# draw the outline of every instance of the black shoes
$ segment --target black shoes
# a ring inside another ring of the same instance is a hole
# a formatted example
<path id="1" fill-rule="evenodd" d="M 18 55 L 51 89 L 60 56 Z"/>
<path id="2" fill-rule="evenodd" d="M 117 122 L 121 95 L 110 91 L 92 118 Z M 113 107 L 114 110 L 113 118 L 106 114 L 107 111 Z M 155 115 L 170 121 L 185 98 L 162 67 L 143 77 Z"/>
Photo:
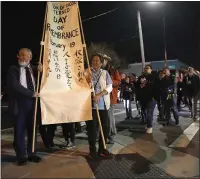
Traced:
<path id="1" fill-rule="evenodd" d="M 96 151 L 92 152 L 90 152 L 89 157 L 90 159 L 95 160 L 99 160 L 103 158 L 112 158 L 113 157 L 113 153 L 112 155 L 108 150 L 104 149 L 102 150 L 97 153 Z"/>
<path id="2" fill-rule="evenodd" d="M 28 157 L 28 161 L 35 163 L 39 163 L 42 159 L 38 156 L 37 155 L 33 155 Z"/>
<path id="3" fill-rule="evenodd" d="M 27 160 L 28 161 L 26 157 L 22 157 L 18 159 L 17 163 L 19 166 L 23 166 L 27 164 Z"/>
<path id="4" fill-rule="evenodd" d="M 112 154 L 108 151 L 109 150 L 104 149 L 98 152 L 99 157 L 106 158 L 110 158 L 114 155 Z"/>
<path id="5" fill-rule="evenodd" d="M 51 149 L 53 149 L 55 146 L 55 144 L 53 143 L 49 144 L 44 144 L 46 148 Z"/>
<path id="6" fill-rule="evenodd" d="M 94 152 L 90 152 L 89 154 L 89 158 L 92 160 L 96 160 L 96 161 L 100 160 L 100 158 L 95 150 Z"/>
<path id="7" fill-rule="evenodd" d="M 39 156 L 35 155 L 31 155 L 33 156 L 29 156 L 28 158 L 24 157 L 21 157 L 17 159 L 17 163 L 19 166 L 23 166 L 27 164 L 28 162 L 29 160 L 29 162 L 38 163 L 42 160 Z"/>

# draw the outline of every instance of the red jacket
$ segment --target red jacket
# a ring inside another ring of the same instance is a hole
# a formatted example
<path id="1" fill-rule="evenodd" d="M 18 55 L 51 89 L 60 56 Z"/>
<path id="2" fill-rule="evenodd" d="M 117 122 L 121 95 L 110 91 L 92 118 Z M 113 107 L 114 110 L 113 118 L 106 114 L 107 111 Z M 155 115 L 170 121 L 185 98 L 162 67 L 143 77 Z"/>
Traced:
<path id="1" fill-rule="evenodd" d="M 117 98 L 119 85 L 121 81 L 121 77 L 118 71 L 111 68 L 109 68 L 108 73 L 109 71 L 113 84 L 113 89 L 111 93 L 110 94 L 110 100 L 111 104 L 117 104 Z"/>

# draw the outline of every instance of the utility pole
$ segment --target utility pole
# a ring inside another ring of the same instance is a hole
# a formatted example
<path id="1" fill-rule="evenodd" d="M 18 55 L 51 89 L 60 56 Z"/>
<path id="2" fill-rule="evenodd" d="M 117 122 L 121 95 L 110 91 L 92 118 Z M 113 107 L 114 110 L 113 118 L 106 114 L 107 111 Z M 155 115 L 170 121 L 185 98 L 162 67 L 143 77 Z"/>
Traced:
<path id="1" fill-rule="evenodd" d="M 142 28 L 141 21 L 140 12 L 138 9 L 137 13 L 138 25 L 139 31 L 140 45 L 141 52 L 142 66 L 142 73 L 144 71 L 145 63 L 144 48 L 143 39 Z"/>
<path id="2" fill-rule="evenodd" d="M 167 64 L 167 56 L 166 43 L 166 36 L 165 23 L 165 17 L 163 18 L 164 32 L 164 49 L 165 63 L 164 65 L 166 68 Z"/>

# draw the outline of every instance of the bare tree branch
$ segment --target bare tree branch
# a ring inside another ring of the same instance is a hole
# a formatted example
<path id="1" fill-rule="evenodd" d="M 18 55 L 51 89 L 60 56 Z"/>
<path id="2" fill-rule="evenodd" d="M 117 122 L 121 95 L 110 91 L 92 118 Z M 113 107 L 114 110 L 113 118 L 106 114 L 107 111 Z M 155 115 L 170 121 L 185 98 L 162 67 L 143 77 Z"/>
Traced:
<path id="1" fill-rule="evenodd" d="M 118 55 L 113 46 L 109 45 L 108 44 L 103 42 L 104 43 L 97 43 L 99 44 L 93 43 L 92 42 L 88 49 L 89 59 L 93 54 L 98 53 L 100 53 L 105 54 L 110 57 L 111 57 L 112 61 L 111 59 L 111 65 L 115 67 L 115 68 L 119 68 L 120 66 L 121 61 Z"/>

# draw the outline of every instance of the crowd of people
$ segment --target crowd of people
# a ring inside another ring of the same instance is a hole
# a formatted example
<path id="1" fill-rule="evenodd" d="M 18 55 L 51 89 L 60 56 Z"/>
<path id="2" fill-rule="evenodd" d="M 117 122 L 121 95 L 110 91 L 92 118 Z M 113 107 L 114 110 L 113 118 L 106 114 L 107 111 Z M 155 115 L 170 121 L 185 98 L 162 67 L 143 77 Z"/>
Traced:
<path id="1" fill-rule="evenodd" d="M 127 120 L 132 119 L 132 101 L 135 101 L 138 111 L 138 115 L 141 115 L 141 123 L 146 125 L 146 133 L 152 133 L 153 114 L 157 103 L 159 114 L 159 120 L 166 120 L 167 125 L 179 125 L 179 112 L 181 102 L 185 103 L 191 111 L 193 120 L 197 118 L 197 102 L 200 97 L 200 80 L 199 76 L 195 75 L 192 68 L 188 68 L 188 73 L 183 80 L 178 79 L 177 88 L 178 99 L 176 104 L 174 92 L 174 80 L 168 67 L 161 70 L 158 76 L 153 76 L 151 65 L 146 65 L 142 74 L 138 77 L 134 74 L 129 76 L 124 74 L 120 76 L 120 72 L 111 65 L 111 58 L 104 54 L 98 53 L 91 56 L 91 72 L 86 68 L 85 74 L 88 84 L 93 84 L 94 93 L 91 93 L 92 107 L 92 120 L 86 122 L 89 147 L 89 157 L 96 160 L 103 157 L 112 157 L 112 154 L 104 148 L 102 137 L 99 133 L 97 109 L 97 105 L 99 113 L 105 140 L 107 144 L 114 144 L 114 139 L 117 133 L 115 118 L 114 113 L 115 105 L 122 100 L 126 109 Z M 32 53 L 30 49 L 22 48 L 18 54 L 18 65 L 10 67 L 7 77 L 7 89 L 9 100 L 9 105 L 10 113 L 15 122 L 14 129 L 14 136 L 13 147 L 17 156 L 17 161 L 19 165 L 25 165 L 28 161 L 38 163 L 42 159 L 36 154 L 36 150 L 32 152 L 33 126 L 33 115 L 35 98 L 39 97 L 39 93 L 35 92 L 35 86 L 37 78 L 37 71 L 43 72 L 41 63 L 36 67 L 31 65 Z M 45 125 L 41 125 L 40 105 L 38 105 L 37 122 L 40 134 L 42 138 L 45 147 L 50 149 L 55 146 L 54 142 L 55 131 L 57 128 L 57 124 Z M 75 147 L 75 133 L 82 130 L 80 123 L 65 123 L 61 124 L 65 141 L 63 148 L 70 149 Z M 171 111 L 174 113 L 175 123 L 172 122 L 171 115 Z M 25 142 L 26 130 L 28 142 L 27 147 L 25 147 Z M 97 151 L 96 144 L 98 138 L 99 146 Z M 120 96 L 118 94 L 120 90 Z M 35 143 L 37 142 L 35 137 Z"/>
<path id="2" fill-rule="evenodd" d="M 166 121 L 166 125 L 173 125 L 171 126 L 179 125 L 179 113 L 181 110 L 181 104 L 185 105 L 191 113 L 191 118 L 195 120 L 198 118 L 197 113 L 198 100 L 200 100 L 200 74 L 196 73 L 193 68 L 189 67 L 186 73 L 182 77 L 181 73 L 178 77 L 173 77 L 176 75 L 172 75 L 169 68 L 165 67 L 157 73 L 159 75 L 153 75 L 151 65 L 146 65 L 143 74 L 137 78 L 135 74 L 127 75 L 123 73 L 120 88 L 119 102 L 123 101 L 125 106 L 127 115 L 126 119 L 132 119 L 131 111 L 132 111 L 131 105 L 131 101 L 135 101 L 138 112 L 142 119 L 141 123 L 147 124 L 147 133 L 152 133 L 152 128 L 153 112 L 157 103 L 159 113 L 158 117 L 158 121 Z M 171 116 L 172 111 L 175 121 L 175 122 L 172 121 Z"/>

